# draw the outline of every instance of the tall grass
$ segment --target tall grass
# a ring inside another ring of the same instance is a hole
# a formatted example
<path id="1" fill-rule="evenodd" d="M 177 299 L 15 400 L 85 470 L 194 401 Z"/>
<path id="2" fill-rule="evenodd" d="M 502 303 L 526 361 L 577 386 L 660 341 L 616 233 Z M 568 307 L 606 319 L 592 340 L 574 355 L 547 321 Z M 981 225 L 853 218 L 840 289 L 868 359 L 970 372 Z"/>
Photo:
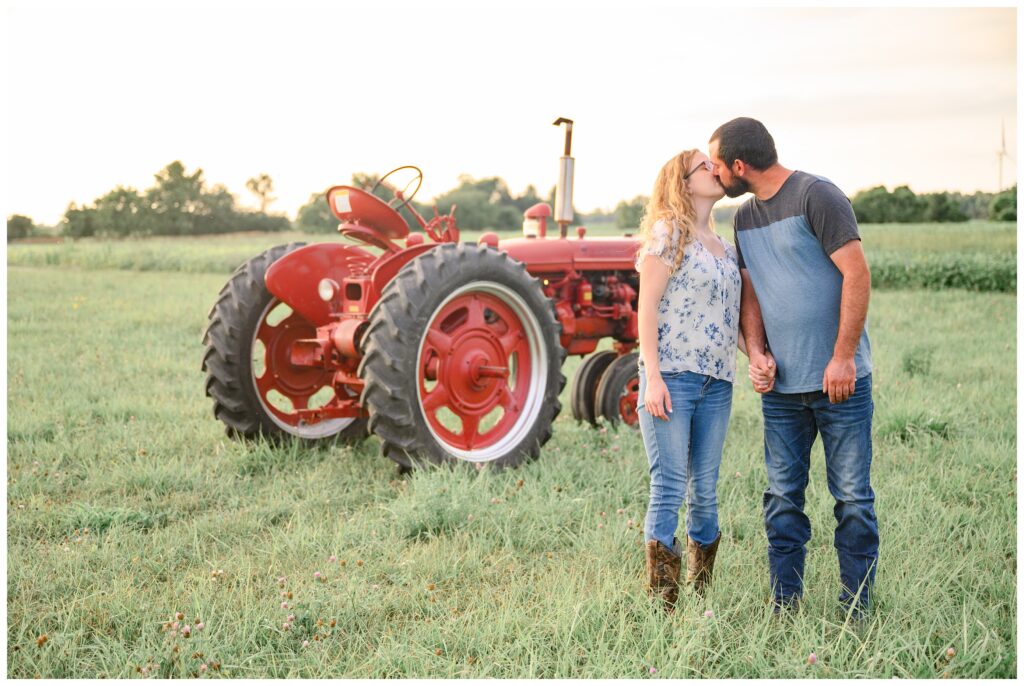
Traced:
<path id="1" fill-rule="evenodd" d="M 509 472 L 437 469 L 400 477 L 372 438 L 357 447 L 279 448 L 230 442 L 213 418 L 199 369 L 205 313 L 225 278 L 221 275 L 13 268 L 8 271 L 8 677 L 134 677 L 145 667 L 158 676 L 299 677 L 1011 677 L 1016 675 L 1015 297 L 964 292 L 880 292 L 872 297 L 870 321 L 876 394 L 874 483 L 882 540 L 875 613 L 865 626 L 853 626 L 838 612 L 832 509 L 819 445 L 813 456 L 807 507 L 815 531 L 808 555 L 806 606 L 797 614 L 775 621 L 767 609 L 767 575 L 760 501 L 765 482 L 758 397 L 739 382 L 718 490 L 723 537 L 713 591 L 705 603 L 687 595 L 673 617 L 653 611 L 642 589 L 641 523 L 647 499 L 647 462 L 638 434 L 577 427 L 565 409 L 539 461 Z M 163 628 L 176 611 L 206 626 L 186 639 Z M 564 369 L 570 377 L 580 359 L 571 358 Z"/>
<path id="2" fill-rule="evenodd" d="M 1016 253 L 962 253 L 944 254 L 938 253 L 908 254 L 904 252 L 880 251 L 868 255 L 873 289 L 900 289 L 913 288 L 933 290 L 948 289 L 963 289 L 982 292 L 998 292 L 1015 293 L 1017 283 Z"/>

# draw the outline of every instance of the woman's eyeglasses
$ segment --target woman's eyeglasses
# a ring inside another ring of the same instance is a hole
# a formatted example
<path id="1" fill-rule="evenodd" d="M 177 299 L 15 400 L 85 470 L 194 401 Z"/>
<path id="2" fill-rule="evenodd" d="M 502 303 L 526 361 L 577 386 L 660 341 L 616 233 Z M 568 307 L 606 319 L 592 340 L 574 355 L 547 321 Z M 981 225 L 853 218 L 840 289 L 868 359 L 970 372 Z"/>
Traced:
<path id="1" fill-rule="evenodd" d="M 695 168 L 686 174 L 684 175 L 683 179 L 686 180 L 691 176 L 702 168 L 703 168 L 710 172 L 714 171 L 714 164 L 708 159 L 702 162 Z"/>

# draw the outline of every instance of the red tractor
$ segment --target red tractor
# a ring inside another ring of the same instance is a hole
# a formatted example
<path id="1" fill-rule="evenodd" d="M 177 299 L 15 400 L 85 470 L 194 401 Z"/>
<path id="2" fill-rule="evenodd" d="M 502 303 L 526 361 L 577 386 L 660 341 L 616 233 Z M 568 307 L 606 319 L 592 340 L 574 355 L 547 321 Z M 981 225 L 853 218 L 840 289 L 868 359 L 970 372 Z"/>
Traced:
<path id="1" fill-rule="evenodd" d="M 551 207 L 538 203 L 525 213 L 523 238 L 500 240 L 495 233 L 482 234 L 477 243 L 460 243 L 454 212 L 425 220 L 410 204 L 423 179 L 415 166 L 390 171 L 370 190 L 334 185 L 325 194 L 347 243 L 290 244 L 273 247 L 237 268 L 210 311 L 202 366 L 215 414 L 233 437 L 361 440 L 371 431 L 380 438 L 382 453 L 407 470 L 421 462 L 465 461 L 511 467 L 537 457 L 561 408 L 558 398 L 566 380 L 560 369 L 566 355 L 589 355 L 604 337 L 614 338 L 614 349 L 591 354 L 579 367 L 571 391 L 573 417 L 597 425 L 600 418 L 636 426 L 638 375 L 636 353 L 638 275 L 632 265 L 638 242 L 630 237 L 586 239 L 583 226 L 572 240 L 565 235 L 572 216 L 571 120 L 558 119 L 566 128 L 554 219 L 560 225 L 560 238 L 546 236 Z M 422 231 L 412 232 L 398 211 L 408 207 Z M 411 177 L 401 190 L 388 181 L 400 172 Z"/>

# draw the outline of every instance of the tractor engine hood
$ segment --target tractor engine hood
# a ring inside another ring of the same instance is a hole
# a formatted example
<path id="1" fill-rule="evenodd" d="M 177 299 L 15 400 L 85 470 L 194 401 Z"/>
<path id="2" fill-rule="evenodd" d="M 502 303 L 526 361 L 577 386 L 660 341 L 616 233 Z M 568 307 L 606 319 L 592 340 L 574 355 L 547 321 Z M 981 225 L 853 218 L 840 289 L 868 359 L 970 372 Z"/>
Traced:
<path id="1" fill-rule="evenodd" d="M 530 273 L 566 272 L 572 270 L 632 270 L 639 243 L 639 238 L 609 237 L 594 239 L 565 239 L 555 238 L 539 239 L 519 238 L 500 241 L 498 249 L 505 251 L 512 257 L 525 264 Z"/>

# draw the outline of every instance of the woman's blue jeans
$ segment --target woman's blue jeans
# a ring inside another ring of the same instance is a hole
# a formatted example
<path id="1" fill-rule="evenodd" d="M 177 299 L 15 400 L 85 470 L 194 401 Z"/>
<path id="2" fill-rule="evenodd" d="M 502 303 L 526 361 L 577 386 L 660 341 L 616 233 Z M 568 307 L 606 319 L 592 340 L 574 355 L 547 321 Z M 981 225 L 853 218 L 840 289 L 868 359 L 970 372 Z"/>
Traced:
<path id="1" fill-rule="evenodd" d="M 731 410 L 733 383 L 688 371 L 661 374 L 670 394 L 673 411 L 667 421 L 652 416 L 643 405 L 647 384 L 643 367 L 639 376 L 639 422 L 650 466 L 650 500 L 644 527 L 646 541 L 657 539 L 672 550 L 679 521 L 679 511 L 685 499 L 687 506 L 687 534 L 704 548 L 714 542 L 719 534 L 717 510 L 717 484 L 724 443 Z"/>

